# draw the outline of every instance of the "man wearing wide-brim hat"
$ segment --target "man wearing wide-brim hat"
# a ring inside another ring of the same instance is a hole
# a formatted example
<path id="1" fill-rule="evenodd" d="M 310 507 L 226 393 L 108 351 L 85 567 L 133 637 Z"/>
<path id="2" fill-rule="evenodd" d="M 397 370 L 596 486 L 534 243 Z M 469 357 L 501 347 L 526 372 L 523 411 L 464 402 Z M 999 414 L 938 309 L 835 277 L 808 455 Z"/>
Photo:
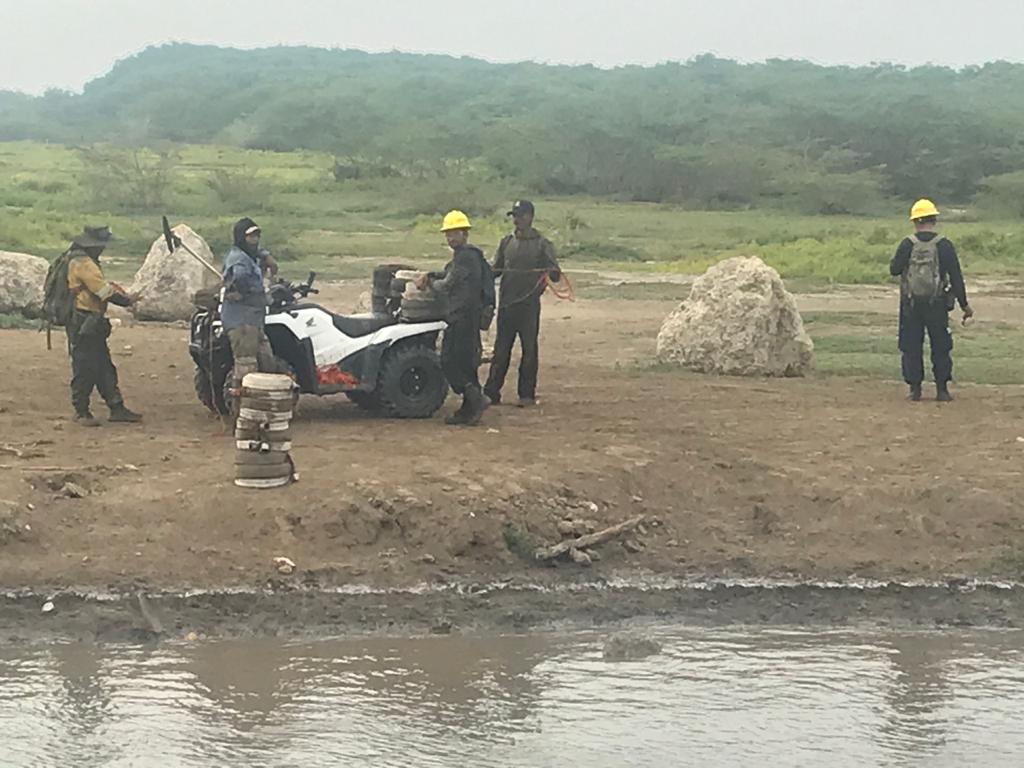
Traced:
<path id="1" fill-rule="evenodd" d="M 72 370 L 71 395 L 77 424 L 92 427 L 100 425 L 90 410 L 90 400 L 93 389 L 97 389 L 110 410 L 109 421 L 133 423 L 141 420 L 141 416 L 125 407 L 123 397 L 119 388 L 117 371 L 111 359 L 108 342 L 111 326 L 105 315 L 108 303 L 126 307 L 135 303 L 137 297 L 128 294 L 115 284 L 106 280 L 99 262 L 101 254 L 114 237 L 108 226 L 86 227 L 72 242 L 69 250 L 68 275 L 68 287 L 74 298 L 74 311 L 67 328 Z"/>

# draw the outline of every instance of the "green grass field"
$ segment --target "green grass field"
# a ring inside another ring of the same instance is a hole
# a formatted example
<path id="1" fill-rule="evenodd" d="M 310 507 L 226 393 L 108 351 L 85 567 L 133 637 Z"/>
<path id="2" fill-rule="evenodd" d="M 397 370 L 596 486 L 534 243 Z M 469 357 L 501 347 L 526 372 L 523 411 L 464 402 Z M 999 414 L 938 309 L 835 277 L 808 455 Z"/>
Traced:
<path id="1" fill-rule="evenodd" d="M 897 314 L 872 311 L 862 313 L 818 311 L 803 313 L 805 328 L 815 343 L 811 376 L 823 377 L 838 376 L 901 381 L 900 356 L 897 346 Z M 990 385 L 1024 384 L 1024 361 L 1018 353 L 1024 343 L 1024 328 L 999 322 L 973 322 L 965 327 L 952 323 L 956 315 L 950 317 L 954 336 L 954 377 L 956 382 Z M 658 363 L 642 364 L 636 366 L 637 373 L 673 375 L 681 372 L 678 367 Z M 926 380 L 931 377 L 927 339 L 925 345 Z"/>
<path id="2" fill-rule="evenodd" d="M 442 262 L 447 251 L 436 229 L 440 214 L 452 207 L 465 207 L 474 216 L 474 241 L 490 253 L 508 227 L 502 213 L 521 191 L 467 169 L 447 180 L 404 178 L 335 181 L 331 156 L 312 152 L 273 153 L 215 146 L 188 145 L 162 148 L 164 161 L 152 149 L 133 154 L 108 148 L 80 151 L 66 146 L 20 142 L 0 144 L 0 248 L 53 257 L 85 222 L 109 222 L 122 239 L 106 256 L 116 277 L 125 278 L 137 267 L 159 230 L 160 215 L 192 225 L 219 254 L 228 246 L 230 226 L 240 215 L 251 215 L 263 224 L 266 244 L 297 274 L 313 268 L 327 277 L 358 277 L 379 261 Z M 909 230 L 902 208 L 887 219 L 790 215 L 774 211 L 705 212 L 660 205 L 573 198 L 538 200 L 538 226 L 555 241 L 568 268 L 595 263 L 618 270 L 699 273 L 718 260 L 733 255 L 760 255 L 786 278 L 810 285 L 886 282 L 887 264 L 896 243 Z M 943 230 L 958 243 L 966 272 L 973 277 L 1021 275 L 1024 257 L 1017 245 L 1014 220 L 965 221 L 969 214 L 948 217 Z"/>
<path id="3" fill-rule="evenodd" d="M 805 327 L 815 342 L 814 367 L 817 375 L 859 376 L 901 380 L 899 354 L 896 341 L 897 318 L 895 311 L 889 315 L 875 312 L 855 313 L 825 312 L 804 313 Z M 1024 382 L 1024 362 L 1018 353 L 1024 343 L 1024 329 L 1008 324 L 992 322 L 972 323 L 965 327 L 953 322 L 958 313 L 950 317 L 954 336 L 954 374 L 957 381 L 994 385 L 1017 384 Z M 926 373 L 929 366 L 926 340 L 925 345 Z"/>

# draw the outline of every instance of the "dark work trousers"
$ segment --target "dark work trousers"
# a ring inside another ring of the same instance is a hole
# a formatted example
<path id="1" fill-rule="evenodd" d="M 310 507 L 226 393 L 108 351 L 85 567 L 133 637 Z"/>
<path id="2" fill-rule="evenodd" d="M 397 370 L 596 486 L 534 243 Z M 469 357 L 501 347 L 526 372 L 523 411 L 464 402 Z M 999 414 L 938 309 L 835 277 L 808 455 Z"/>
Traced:
<path id="1" fill-rule="evenodd" d="M 484 392 L 493 400 L 497 400 L 500 396 L 510 364 L 513 346 L 518 335 L 522 353 L 518 377 L 518 397 L 526 399 L 535 399 L 539 364 L 539 336 L 541 307 L 540 298 L 520 302 L 507 307 L 499 307 L 497 315 L 497 332 L 492 362 Z"/>
<path id="2" fill-rule="evenodd" d="M 953 338 L 948 326 L 948 312 L 944 299 L 937 302 L 911 304 L 906 301 L 901 302 L 899 321 L 899 348 L 902 354 L 902 373 L 906 384 L 920 385 L 924 378 L 923 343 L 926 330 L 930 340 L 932 368 L 936 383 L 944 384 L 952 380 L 952 358 Z"/>
<path id="3" fill-rule="evenodd" d="M 108 343 L 110 324 L 106 318 L 98 314 L 76 311 L 67 329 L 72 370 L 71 399 L 76 413 L 83 414 L 89 410 L 92 391 L 96 388 L 108 407 L 113 409 L 123 404 L 123 398 L 118 386 L 118 374 L 111 358 Z"/>
<path id="4" fill-rule="evenodd" d="M 480 362 L 481 350 L 479 323 L 465 320 L 458 320 L 449 323 L 444 333 L 441 348 L 441 363 L 444 374 L 452 390 L 458 395 L 463 395 L 469 385 L 479 386 L 477 370 Z"/>

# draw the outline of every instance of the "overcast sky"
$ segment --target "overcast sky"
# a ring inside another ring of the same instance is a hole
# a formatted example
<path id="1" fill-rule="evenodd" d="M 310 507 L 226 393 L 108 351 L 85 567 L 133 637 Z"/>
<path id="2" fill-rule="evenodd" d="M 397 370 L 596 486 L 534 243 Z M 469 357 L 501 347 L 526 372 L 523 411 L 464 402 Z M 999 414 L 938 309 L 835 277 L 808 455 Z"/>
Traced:
<path id="1" fill-rule="evenodd" d="M 884 61 L 912 64 L 931 63 L 959 66 L 997 60 L 1024 61 L 1024 0 L 587 0 L 362 0 L 0 0 L 0 88 L 38 93 L 51 86 L 79 90 L 85 82 L 106 73 L 116 60 L 156 43 L 183 41 L 239 47 L 256 47 L 280 44 L 471 55 L 494 61 L 528 60 L 613 66 L 626 63 L 653 64 L 668 60 L 682 61 L 706 52 L 750 62 L 773 58 L 800 58 L 822 63 L 861 64 Z"/>

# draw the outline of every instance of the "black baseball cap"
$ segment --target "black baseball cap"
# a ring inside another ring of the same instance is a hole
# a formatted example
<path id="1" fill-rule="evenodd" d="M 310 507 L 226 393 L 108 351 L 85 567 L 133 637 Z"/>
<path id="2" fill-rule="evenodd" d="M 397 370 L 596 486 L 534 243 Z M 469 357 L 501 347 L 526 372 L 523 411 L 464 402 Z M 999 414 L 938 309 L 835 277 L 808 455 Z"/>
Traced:
<path id="1" fill-rule="evenodd" d="M 528 200 L 518 200 L 513 203 L 512 208 L 506 215 L 511 216 L 524 213 L 533 214 L 535 210 L 533 203 Z"/>

